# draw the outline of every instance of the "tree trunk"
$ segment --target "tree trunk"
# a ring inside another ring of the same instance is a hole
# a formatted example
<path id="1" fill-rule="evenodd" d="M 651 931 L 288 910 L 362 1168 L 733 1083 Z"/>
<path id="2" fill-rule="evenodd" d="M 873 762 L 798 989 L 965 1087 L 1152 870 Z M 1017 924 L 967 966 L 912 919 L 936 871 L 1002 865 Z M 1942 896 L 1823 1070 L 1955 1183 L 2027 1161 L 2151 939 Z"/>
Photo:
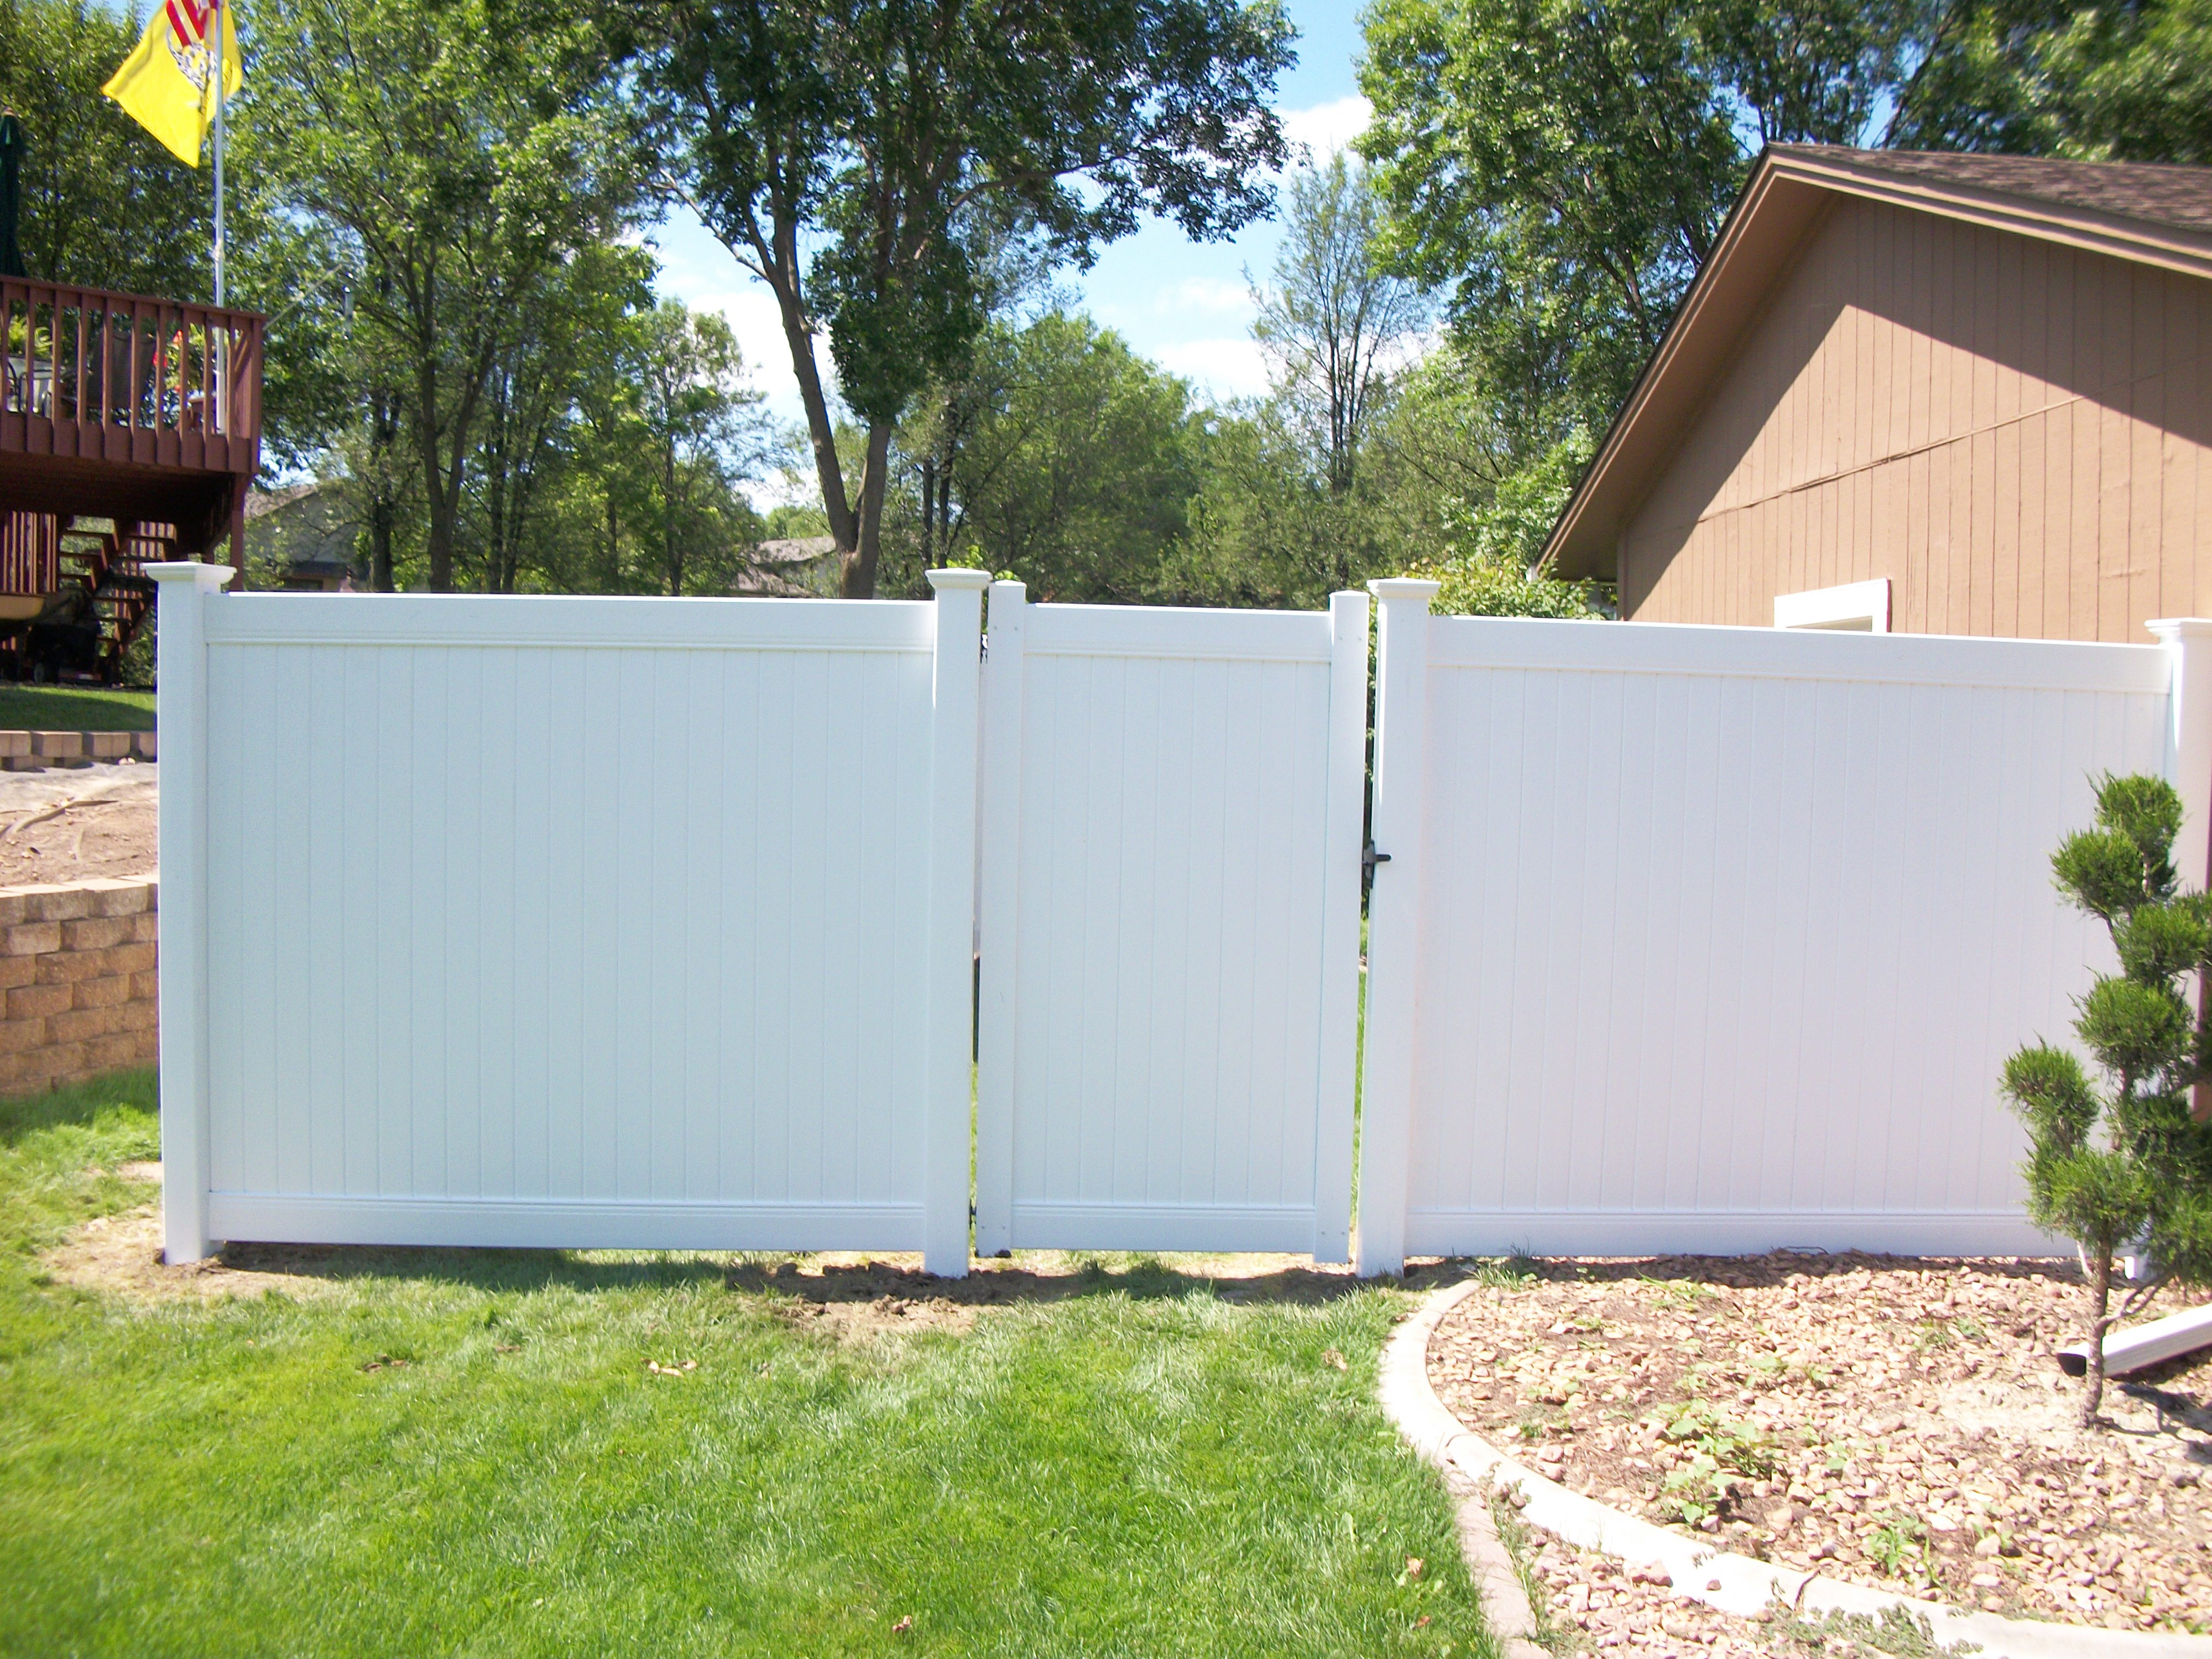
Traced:
<path id="1" fill-rule="evenodd" d="M 617 510 L 611 483 L 605 490 L 605 512 L 607 561 L 604 591 L 611 593 L 618 591 L 620 569 Z"/>
<path id="2" fill-rule="evenodd" d="M 392 551 L 397 510 L 392 472 L 398 418 L 392 400 L 378 392 L 370 398 L 370 475 L 369 530 L 372 588 L 379 592 L 393 592 Z"/>
<path id="3" fill-rule="evenodd" d="M 2088 1345 L 2087 1386 L 2081 1417 L 2084 1426 L 2094 1426 L 2098 1419 L 2106 1379 L 2104 1342 L 2111 1322 L 2109 1311 L 2112 1255 L 2111 1246 L 2101 1242 L 2093 1252 L 2090 1266 L 2094 1313 Z"/>
<path id="4" fill-rule="evenodd" d="M 441 468 L 434 455 L 427 455 L 424 461 L 428 514 L 426 540 L 428 566 L 428 584 L 432 592 L 452 592 L 456 505 L 446 490 Z"/>
<path id="5" fill-rule="evenodd" d="M 884 474 L 892 429 L 889 425 L 872 425 L 868 431 L 866 455 L 860 483 L 859 520 L 854 547 L 843 562 L 842 596 L 850 599 L 873 599 L 878 563 L 881 518 L 885 487 Z"/>
<path id="6" fill-rule="evenodd" d="M 936 462 L 933 455 L 924 457 L 921 464 L 922 508 L 921 520 L 921 563 L 925 571 L 936 567 L 934 553 Z"/>
<path id="7" fill-rule="evenodd" d="M 857 518 L 848 500 L 836 444 L 836 434 L 814 355 L 813 340 L 796 290 L 796 252 L 794 245 L 787 277 L 769 283 L 775 293 L 806 418 L 829 532 L 848 570 L 859 545 Z"/>
<path id="8" fill-rule="evenodd" d="M 683 572 L 677 526 L 677 503 L 675 491 L 675 447 L 672 441 L 664 447 L 664 559 L 671 597 L 681 597 Z"/>

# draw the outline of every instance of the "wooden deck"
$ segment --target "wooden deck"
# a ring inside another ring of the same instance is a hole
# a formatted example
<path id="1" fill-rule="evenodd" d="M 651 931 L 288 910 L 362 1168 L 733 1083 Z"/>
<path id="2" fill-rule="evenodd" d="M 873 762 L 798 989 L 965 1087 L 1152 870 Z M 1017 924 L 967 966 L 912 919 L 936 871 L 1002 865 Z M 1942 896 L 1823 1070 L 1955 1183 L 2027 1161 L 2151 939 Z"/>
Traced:
<path id="1" fill-rule="evenodd" d="M 0 280 L 0 515 L 88 516 L 174 526 L 175 547 L 183 556 L 204 557 L 227 536 L 242 533 L 244 502 L 259 458 L 264 318 L 254 313 L 15 278 Z"/>

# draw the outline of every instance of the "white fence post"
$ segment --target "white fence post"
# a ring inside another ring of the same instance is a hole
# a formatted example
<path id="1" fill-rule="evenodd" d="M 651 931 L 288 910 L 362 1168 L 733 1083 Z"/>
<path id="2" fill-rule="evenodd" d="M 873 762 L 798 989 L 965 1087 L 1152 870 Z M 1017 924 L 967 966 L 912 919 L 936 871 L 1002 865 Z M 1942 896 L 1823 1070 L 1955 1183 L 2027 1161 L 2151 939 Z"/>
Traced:
<path id="1" fill-rule="evenodd" d="M 1421 842 L 1425 818 L 1428 606 L 1439 587 L 1435 581 L 1392 578 L 1368 584 L 1381 603 L 1374 789 L 1370 830 L 1377 862 L 1369 902 L 1369 941 L 1361 1136 L 1359 1220 L 1355 1270 L 1362 1276 L 1403 1272 L 1420 947 Z"/>
<path id="2" fill-rule="evenodd" d="M 210 1138 L 207 1009 L 206 911 L 208 711 L 204 606 L 235 574 L 230 566 L 185 562 L 148 564 L 143 571 L 158 584 L 157 672 L 161 734 L 158 861 L 161 869 L 159 1010 L 160 1113 L 163 1177 L 165 1259 L 173 1265 L 208 1255 Z"/>
<path id="3" fill-rule="evenodd" d="M 2168 653 L 2172 666 L 2166 775 L 2181 797 L 2185 810 L 2184 825 L 2176 844 L 2176 866 L 2184 884 L 2201 890 L 2207 884 L 2208 863 L 2212 863 L 2212 619 L 2190 617 L 2152 620 L 2146 625 Z"/>
<path id="4" fill-rule="evenodd" d="M 936 598 L 931 786 L 932 811 L 927 952 L 929 978 L 927 1113 L 924 1167 L 924 1267 L 939 1276 L 964 1276 L 969 1265 L 970 1148 L 979 666 L 982 594 L 990 577 L 980 570 L 946 568 L 927 573 Z"/>
<path id="5" fill-rule="evenodd" d="M 1023 621 L 1027 611 L 1024 584 L 1001 580 L 990 588 L 988 648 L 984 663 L 981 820 L 982 860 L 980 881 L 981 951 L 975 1161 L 976 1178 L 975 1249 L 988 1258 L 1011 1250 L 1014 1179 L 1013 1158 L 1017 907 L 1019 887 L 1020 775 L 1023 719 Z"/>
<path id="6" fill-rule="evenodd" d="M 1332 661 L 1329 686 L 1327 825 L 1323 904 L 1321 1028 L 1316 1125 L 1314 1259 L 1320 1263 L 1349 1260 L 1356 1084 L 1362 826 L 1365 778 L 1370 601 L 1364 592 L 1347 592 L 1331 595 Z"/>
<path id="7" fill-rule="evenodd" d="M 2175 849 L 2176 870 L 2184 886 L 2203 890 L 2212 872 L 2212 619 L 2189 617 L 2152 620 L 2146 625 L 2164 648 L 2171 662 L 2166 772 L 2184 805 L 2185 817 Z M 2201 1121 L 2212 1115 L 2212 1086 L 2200 1081 L 2191 1090 L 2191 1114 Z M 2212 988 L 2199 987 L 2200 1011 Z"/>

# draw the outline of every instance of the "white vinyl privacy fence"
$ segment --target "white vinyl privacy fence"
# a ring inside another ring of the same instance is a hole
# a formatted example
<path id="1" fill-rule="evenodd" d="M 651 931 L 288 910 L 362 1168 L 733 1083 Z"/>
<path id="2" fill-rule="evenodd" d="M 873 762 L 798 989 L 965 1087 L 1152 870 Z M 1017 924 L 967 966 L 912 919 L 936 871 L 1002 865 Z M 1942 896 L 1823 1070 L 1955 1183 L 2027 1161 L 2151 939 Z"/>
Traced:
<path id="1" fill-rule="evenodd" d="M 1351 1247 L 1370 653 L 1366 595 L 1307 615 L 1037 605 L 998 583 L 981 653 L 981 573 L 937 572 L 934 603 L 235 595 L 215 567 L 159 567 L 164 734 L 162 1100 L 169 1251 L 188 1260 L 217 1238 L 582 1247 L 921 1249 L 933 1272 L 963 1272 L 973 1248 L 1270 1249 L 1343 1261 Z M 1792 1243 L 1954 1251 L 2047 1249 L 2018 1217 L 2018 1133 L 1992 1092 L 2002 1055 L 2034 1034 L 2063 1036 L 2101 942 L 2051 890 L 2049 850 L 2087 817 L 2095 772 L 2166 770 L 2191 806 L 2190 879 L 2201 882 L 2212 769 L 2212 671 L 2198 623 L 2166 624 L 2163 647 L 1428 618 L 1428 585 L 1393 582 L 1382 592 L 1357 1256 L 1364 1271 L 1395 1271 L 1408 1251 L 1750 1249 Z"/>
<path id="2" fill-rule="evenodd" d="M 1981 1255 L 2051 1248 L 2020 1216 L 2021 1133 L 1993 1090 L 2004 1055 L 2035 1034 L 2064 1039 L 2089 964 L 2109 954 L 2100 926 L 2060 906 L 2048 860 L 2060 836 L 2090 822 L 2095 774 L 2163 770 L 2189 752 L 2197 881 L 2202 881 L 2210 731 L 2201 722 L 2173 744 L 2175 664 L 2183 647 L 1428 617 L 1429 583 L 1384 585 L 1374 836 L 1388 854 L 1372 897 L 1360 1256 L 1364 1270 L 1394 1270 L 1407 1253 L 1745 1251 L 1794 1244 Z"/>
<path id="3" fill-rule="evenodd" d="M 163 567 L 159 663 L 164 708 L 162 1080 L 169 1250 L 189 1259 L 210 1238 L 539 1246 L 925 1249 L 938 1266 L 964 1263 L 968 1242 L 969 981 L 980 574 L 945 572 L 936 605 L 228 594 L 207 566 Z"/>

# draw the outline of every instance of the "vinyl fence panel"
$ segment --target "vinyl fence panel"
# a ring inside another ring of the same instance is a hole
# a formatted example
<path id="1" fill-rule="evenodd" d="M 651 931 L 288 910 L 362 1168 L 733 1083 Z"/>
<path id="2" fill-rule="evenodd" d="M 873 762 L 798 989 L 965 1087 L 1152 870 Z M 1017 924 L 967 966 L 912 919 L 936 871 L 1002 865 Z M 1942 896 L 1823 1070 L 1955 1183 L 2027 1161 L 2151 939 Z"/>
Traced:
<path id="1" fill-rule="evenodd" d="M 187 920 L 164 965 L 164 1115 L 204 1124 L 204 1210 L 173 1249 L 214 1238 L 585 1247 L 915 1249 L 930 1235 L 932 1266 L 956 1271 L 966 1262 L 967 995 L 979 592 L 930 604 L 223 594 L 163 571 L 164 881 Z M 954 917 L 949 969 L 932 963 L 933 915 Z M 926 1200 L 957 1212 L 926 1226 Z"/>
<path id="2" fill-rule="evenodd" d="M 1310 1250 L 1323 1260 L 1344 1260 L 1348 1244 L 1367 612 L 1364 595 L 1339 595 L 1327 615 L 1028 605 L 1019 583 L 993 586 L 985 695 L 977 1218 L 979 1250 L 1027 1247 Z"/>
<path id="3" fill-rule="evenodd" d="M 2101 927 L 2063 905 L 2048 859 L 2061 836 L 2091 821 L 2094 775 L 2168 768 L 2171 658 L 2161 647 L 1425 617 L 1425 592 L 1385 592 L 1376 836 L 1387 853 L 1373 907 L 1362 1265 L 1388 1270 L 1407 1252 L 1752 1250 L 1792 1245 L 1983 1254 L 2051 1249 L 2020 1215 L 2022 1135 L 1994 1086 L 2005 1055 L 2039 1035 L 2069 1041 L 2073 1000 L 2110 951 Z"/>

